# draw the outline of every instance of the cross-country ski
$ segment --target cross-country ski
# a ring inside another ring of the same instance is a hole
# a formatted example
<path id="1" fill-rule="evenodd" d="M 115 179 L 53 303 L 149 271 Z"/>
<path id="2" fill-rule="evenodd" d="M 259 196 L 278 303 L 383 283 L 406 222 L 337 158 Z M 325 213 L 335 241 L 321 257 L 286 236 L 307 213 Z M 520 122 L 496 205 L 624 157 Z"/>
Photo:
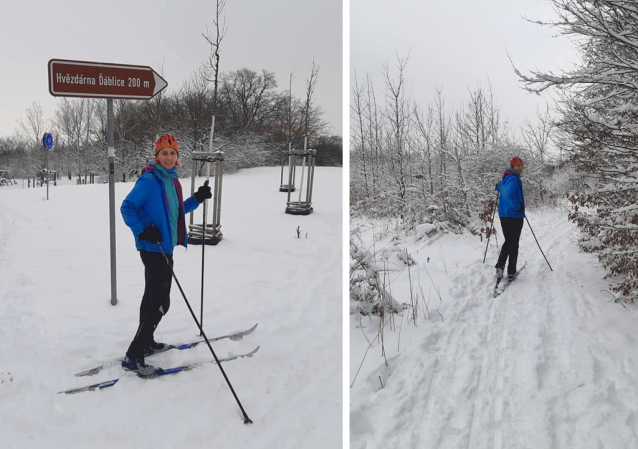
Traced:
<path id="1" fill-rule="evenodd" d="M 115 358 L 102 364 L 86 370 L 75 373 L 74 375 L 78 377 L 94 375 L 107 368 L 121 364 L 121 358 Z M 214 337 L 207 339 L 210 343 L 226 339 L 234 341 L 239 341 L 245 336 L 251 333 L 256 329 L 258 324 L 256 324 L 248 329 L 241 331 L 231 333 L 221 336 Z M 157 352 L 151 355 L 164 352 L 173 349 L 182 350 L 191 349 L 206 341 L 204 339 L 191 342 L 178 344 L 170 344 L 161 352 Z"/>
<path id="2" fill-rule="evenodd" d="M 166 369 L 158 369 L 153 375 L 144 377 L 146 379 L 158 378 L 166 375 L 173 374 L 184 371 L 188 371 L 209 363 L 215 363 L 214 359 L 213 361 L 190 363 Z M 71 394 L 88 391 L 93 391 L 110 387 L 116 384 L 121 378 L 112 379 L 112 380 L 96 383 L 88 386 L 69 389 L 58 393 Z M 259 346 L 251 351 L 243 354 L 233 355 L 218 360 L 221 362 L 226 362 L 238 359 L 240 358 L 251 357 L 259 350 Z"/>
<path id="3" fill-rule="evenodd" d="M 516 271 L 511 280 L 507 278 L 503 283 L 502 281 L 503 285 L 499 288 L 499 283 L 500 285 L 503 278 L 497 279 L 495 288 L 494 289 L 493 297 L 495 298 L 504 292 L 508 287 L 519 275 L 523 271 L 527 264 L 527 260 L 521 268 Z"/>

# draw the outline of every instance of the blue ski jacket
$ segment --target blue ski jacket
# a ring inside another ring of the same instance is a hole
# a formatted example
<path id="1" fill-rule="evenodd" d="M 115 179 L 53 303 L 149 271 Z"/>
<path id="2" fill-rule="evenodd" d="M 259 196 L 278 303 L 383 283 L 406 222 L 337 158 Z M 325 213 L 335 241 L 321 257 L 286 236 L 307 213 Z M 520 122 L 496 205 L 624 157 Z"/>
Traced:
<path id="1" fill-rule="evenodd" d="M 164 183 L 155 167 L 148 165 L 143 170 L 134 187 L 124 200 L 121 206 L 121 211 L 124 221 L 131 229 L 134 235 L 137 249 L 146 251 L 159 253 L 158 244 L 139 239 L 139 235 L 152 223 L 160 230 L 162 236 L 161 247 L 165 254 L 173 254 L 171 221 L 169 215 L 169 205 Z M 184 202 L 181 185 L 175 176 L 174 183 L 179 202 L 177 239 L 177 244 L 187 246 L 188 238 L 185 223 L 185 215 L 196 209 L 200 203 L 193 195 Z"/>
<path id="2" fill-rule="evenodd" d="M 500 217 L 521 218 L 525 218 L 525 208 L 523 190 L 520 174 L 509 168 L 503 173 L 502 180 L 496 186 L 496 190 L 499 191 L 500 199 L 499 197 L 498 212 Z"/>

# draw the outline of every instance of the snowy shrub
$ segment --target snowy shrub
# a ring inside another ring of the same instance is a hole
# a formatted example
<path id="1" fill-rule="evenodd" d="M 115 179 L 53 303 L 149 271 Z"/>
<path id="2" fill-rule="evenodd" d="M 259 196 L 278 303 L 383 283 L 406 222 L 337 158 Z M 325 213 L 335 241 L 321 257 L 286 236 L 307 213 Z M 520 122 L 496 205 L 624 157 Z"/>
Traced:
<path id="1" fill-rule="evenodd" d="M 387 289 L 386 280 L 381 278 L 380 274 L 382 271 L 375 261 L 374 255 L 368 250 L 361 247 L 355 240 L 357 236 L 358 229 L 351 231 L 350 246 L 350 300 L 357 302 L 357 310 L 363 314 L 382 314 L 386 312 L 395 313 L 403 307 L 395 300 Z"/>

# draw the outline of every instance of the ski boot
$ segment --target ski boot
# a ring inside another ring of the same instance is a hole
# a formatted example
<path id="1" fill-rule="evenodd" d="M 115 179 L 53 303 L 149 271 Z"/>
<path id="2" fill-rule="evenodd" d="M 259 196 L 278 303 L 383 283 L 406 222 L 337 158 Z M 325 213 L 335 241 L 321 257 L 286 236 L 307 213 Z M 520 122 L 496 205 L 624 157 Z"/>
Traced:
<path id="1" fill-rule="evenodd" d="M 144 350 L 144 357 L 146 357 L 153 354 L 163 352 L 168 350 L 172 348 L 173 347 L 165 343 L 162 343 L 152 342 L 151 345 Z"/>
<path id="2" fill-rule="evenodd" d="M 121 365 L 125 370 L 132 371 L 136 373 L 141 377 L 150 377 L 154 375 L 157 370 L 154 366 L 145 364 L 143 357 L 139 358 L 134 358 L 127 355 L 122 361 Z"/>

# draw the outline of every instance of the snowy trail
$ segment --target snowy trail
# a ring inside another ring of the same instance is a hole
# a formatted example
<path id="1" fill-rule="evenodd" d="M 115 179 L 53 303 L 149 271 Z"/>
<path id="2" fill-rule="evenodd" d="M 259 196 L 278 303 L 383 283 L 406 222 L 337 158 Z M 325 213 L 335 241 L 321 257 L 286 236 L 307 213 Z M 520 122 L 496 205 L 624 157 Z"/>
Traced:
<path id="1" fill-rule="evenodd" d="M 530 213 L 530 222 L 554 270 L 550 271 L 526 224 L 521 239 L 519 266 L 528 261 L 526 271 L 501 295 L 493 300 L 493 265 L 497 255 L 496 246 L 489 249 L 486 263 L 482 264 L 484 245 L 472 236 L 445 236 L 443 246 L 449 276 L 436 267 L 435 248 L 419 250 L 424 244 L 407 237 L 402 243 L 419 264 L 432 257 L 428 270 L 440 274 L 433 279 L 443 286 L 445 304 L 440 308 L 446 322 L 421 321 L 416 325 L 403 323 L 401 351 L 397 352 L 397 333 L 385 332 L 385 345 L 390 367 L 370 353 L 365 363 L 363 375 L 351 390 L 351 448 L 466 448 L 471 449 L 530 448 L 638 448 L 638 352 L 634 335 L 636 307 L 625 308 L 609 302 L 609 295 L 601 292 L 607 285 L 594 257 L 577 251 L 577 231 L 559 210 Z M 361 349 L 362 330 L 353 324 L 351 334 L 351 356 L 358 364 L 363 356 Z M 402 273 L 392 284 L 394 298 L 404 301 L 410 296 L 406 273 Z M 373 320 L 364 329 L 371 341 L 377 331 Z M 383 379 L 384 388 L 380 388 L 379 376 Z M 358 318 L 351 317 L 351 323 L 358 323 Z"/>

